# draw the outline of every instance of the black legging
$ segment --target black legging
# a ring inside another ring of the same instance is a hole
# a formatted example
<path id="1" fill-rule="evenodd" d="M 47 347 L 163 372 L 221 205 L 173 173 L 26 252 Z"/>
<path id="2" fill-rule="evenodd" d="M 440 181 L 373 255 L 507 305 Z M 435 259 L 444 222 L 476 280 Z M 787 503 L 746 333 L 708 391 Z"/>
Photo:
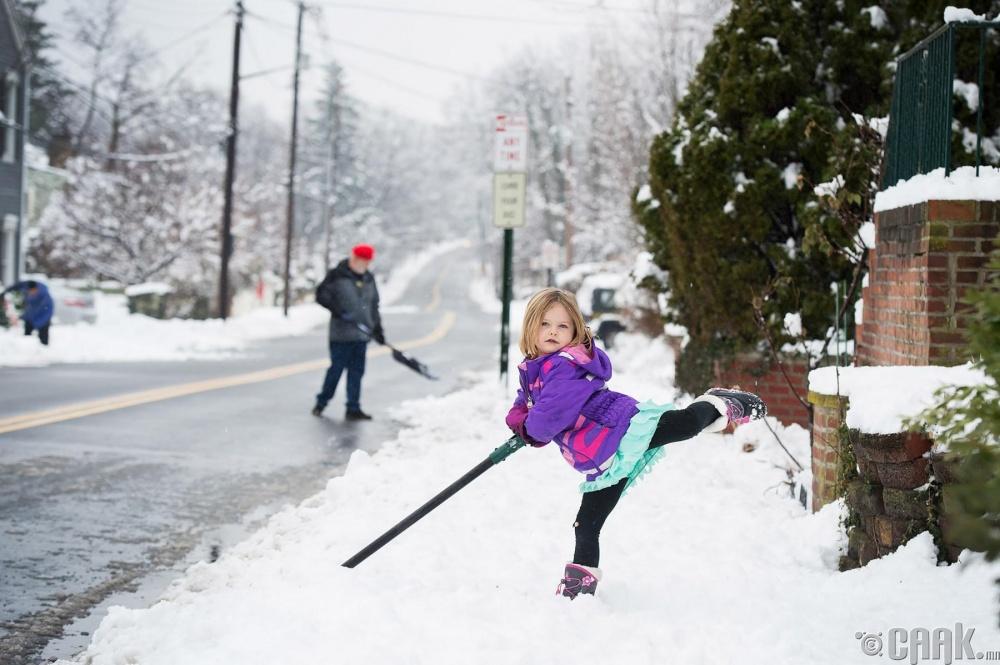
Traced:
<path id="1" fill-rule="evenodd" d="M 576 544 L 573 562 L 585 566 L 595 567 L 599 565 L 599 537 L 601 529 L 610 513 L 618 502 L 628 482 L 628 477 L 615 484 L 600 490 L 584 493 L 574 526 L 576 538 Z M 650 449 L 694 437 L 710 424 L 720 417 L 720 413 L 713 405 L 706 402 L 696 402 L 684 409 L 667 411 L 662 414 L 649 444 Z"/>

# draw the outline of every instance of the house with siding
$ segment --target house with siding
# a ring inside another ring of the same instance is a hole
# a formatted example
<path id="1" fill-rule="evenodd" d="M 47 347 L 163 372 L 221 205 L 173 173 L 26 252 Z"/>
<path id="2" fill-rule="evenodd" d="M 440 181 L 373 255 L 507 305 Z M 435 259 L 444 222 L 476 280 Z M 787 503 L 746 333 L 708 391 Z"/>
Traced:
<path id="1" fill-rule="evenodd" d="M 26 180 L 25 149 L 26 128 L 28 124 L 28 98 L 29 56 L 24 38 L 16 21 L 12 0 L 0 0 L 0 282 L 7 284 L 17 280 L 23 270 L 23 249 L 21 241 L 25 212 L 25 184 Z"/>

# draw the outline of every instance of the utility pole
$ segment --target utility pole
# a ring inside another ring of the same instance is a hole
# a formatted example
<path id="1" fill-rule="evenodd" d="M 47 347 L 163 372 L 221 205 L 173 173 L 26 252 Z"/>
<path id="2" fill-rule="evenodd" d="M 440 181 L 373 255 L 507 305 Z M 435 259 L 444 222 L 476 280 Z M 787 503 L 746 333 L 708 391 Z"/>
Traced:
<path id="1" fill-rule="evenodd" d="M 301 61 L 301 43 L 303 19 L 305 4 L 301 0 L 298 4 L 298 10 L 295 63 L 293 85 L 293 105 L 290 152 L 288 188 L 285 261 L 283 310 L 287 318 L 290 302 L 290 273 L 291 251 L 294 221 L 295 169 L 296 159 L 297 137 L 299 81 Z"/>
<path id="2" fill-rule="evenodd" d="M 572 131 L 563 131 L 563 138 L 567 141 L 565 150 L 566 156 L 564 171 L 564 207 L 565 211 L 564 226 L 564 239 L 566 263 L 568 269 L 573 263 L 573 214 L 572 199 L 573 195 L 572 176 L 573 159 L 572 154 L 572 138 L 565 139 L 567 135 L 572 136 Z M 566 75 L 564 84 L 565 90 L 565 99 L 566 115 L 565 126 L 567 130 L 571 129 L 573 107 L 571 93 L 571 78 Z"/>
<path id="3" fill-rule="evenodd" d="M 236 18 L 233 53 L 233 62 L 229 110 L 229 122 L 226 151 L 226 167 L 224 191 L 224 204 L 221 239 L 221 266 L 219 288 L 219 317 L 225 321 L 229 313 L 229 259 L 232 252 L 232 241 L 231 226 L 233 202 L 233 187 L 235 174 L 238 127 L 238 107 L 240 68 L 240 49 L 244 12 L 242 0 L 236 0 Z"/>
<path id="4" fill-rule="evenodd" d="M 340 131 L 340 112 L 339 97 L 340 89 L 339 81 L 333 93 L 337 95 L 336 100 L 332 97 L 327 100 L 326 121 L 329 133 L 326 139 L 327 143 L 325 156 L 322 210 L 322 216 L 325 232 L 324 255 L 324 266 L 327 273 L 330 269 L 330 257 L 333 217 L 335 213 L 331 206 L 331 186 L 335 176 L 337 160 L 339 156 L 336 150 L 336 146 Z"/>

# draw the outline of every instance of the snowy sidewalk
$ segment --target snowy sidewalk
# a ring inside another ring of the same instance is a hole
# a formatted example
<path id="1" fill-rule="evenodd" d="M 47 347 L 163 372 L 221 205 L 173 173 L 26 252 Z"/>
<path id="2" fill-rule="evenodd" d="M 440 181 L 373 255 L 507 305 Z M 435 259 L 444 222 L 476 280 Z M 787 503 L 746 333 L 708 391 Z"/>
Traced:
<path id="1" fill-rule="evenodd" d="M 930 537 L 924 533 L 895 554 L 846 574 L 835 571 L 839 550 L 846 544 L 838 526 L 839 504 L 812 516 L 786 494 L 784 455 L 761 426 L 743 428 L 736 436 L 706 435 L 670 446 L 661 464 L 623 499 L 602 532 L 603 579 L 597 595 L 570 602 L 553 594 L 564 563 L 572 553 L 578 477 L 552 448 L 520 450 L 352 571 L 339 564 L 475 464 L 509 436 L 502 424 L 510 396 L 485 375 L 473 387 L 448 396 L 408 402 L 397 411 L 411 425 L 373 457 L 357 451 L 345 476 L 331 480 L 324 492 L 275 516 L 266 527 L 210 564 L 196 564 L 151 609 L 111 609 L 85 655 L 92 665 L 335 663 L 525 663 L 673 663 L 874 663 L 879 658 L 863 655 L 856 633 L 886 633 L 891 627 L 975 627 L 973 646 L 982 651 L 1000 649 L 994 580 L 1000 569 L 966 553 L 970 566 L 937 567 Z M 669 401 L 672 360 L 663 346 L 623 336 L 627 357 L 610 386 L 640 397 Z M 800 428 L 777 429 L 797 457 L 808 466 L 808 438 Z M 743 453 L 743 443 L 755 440 L 758 449 Z"/>

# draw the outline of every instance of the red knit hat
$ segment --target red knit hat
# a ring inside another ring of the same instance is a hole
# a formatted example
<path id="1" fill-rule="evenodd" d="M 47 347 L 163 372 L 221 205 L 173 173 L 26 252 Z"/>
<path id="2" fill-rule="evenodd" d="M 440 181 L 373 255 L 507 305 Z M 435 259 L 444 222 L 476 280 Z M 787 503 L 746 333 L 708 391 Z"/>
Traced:
<path id="1" fill-rule="evenodd" d="M 353 247 L 352 252 L 354 256 L 367 261 L 371 261 L 374 256 L 374 249 L 371 245 L 365 244 L 359 244 Z"/>

